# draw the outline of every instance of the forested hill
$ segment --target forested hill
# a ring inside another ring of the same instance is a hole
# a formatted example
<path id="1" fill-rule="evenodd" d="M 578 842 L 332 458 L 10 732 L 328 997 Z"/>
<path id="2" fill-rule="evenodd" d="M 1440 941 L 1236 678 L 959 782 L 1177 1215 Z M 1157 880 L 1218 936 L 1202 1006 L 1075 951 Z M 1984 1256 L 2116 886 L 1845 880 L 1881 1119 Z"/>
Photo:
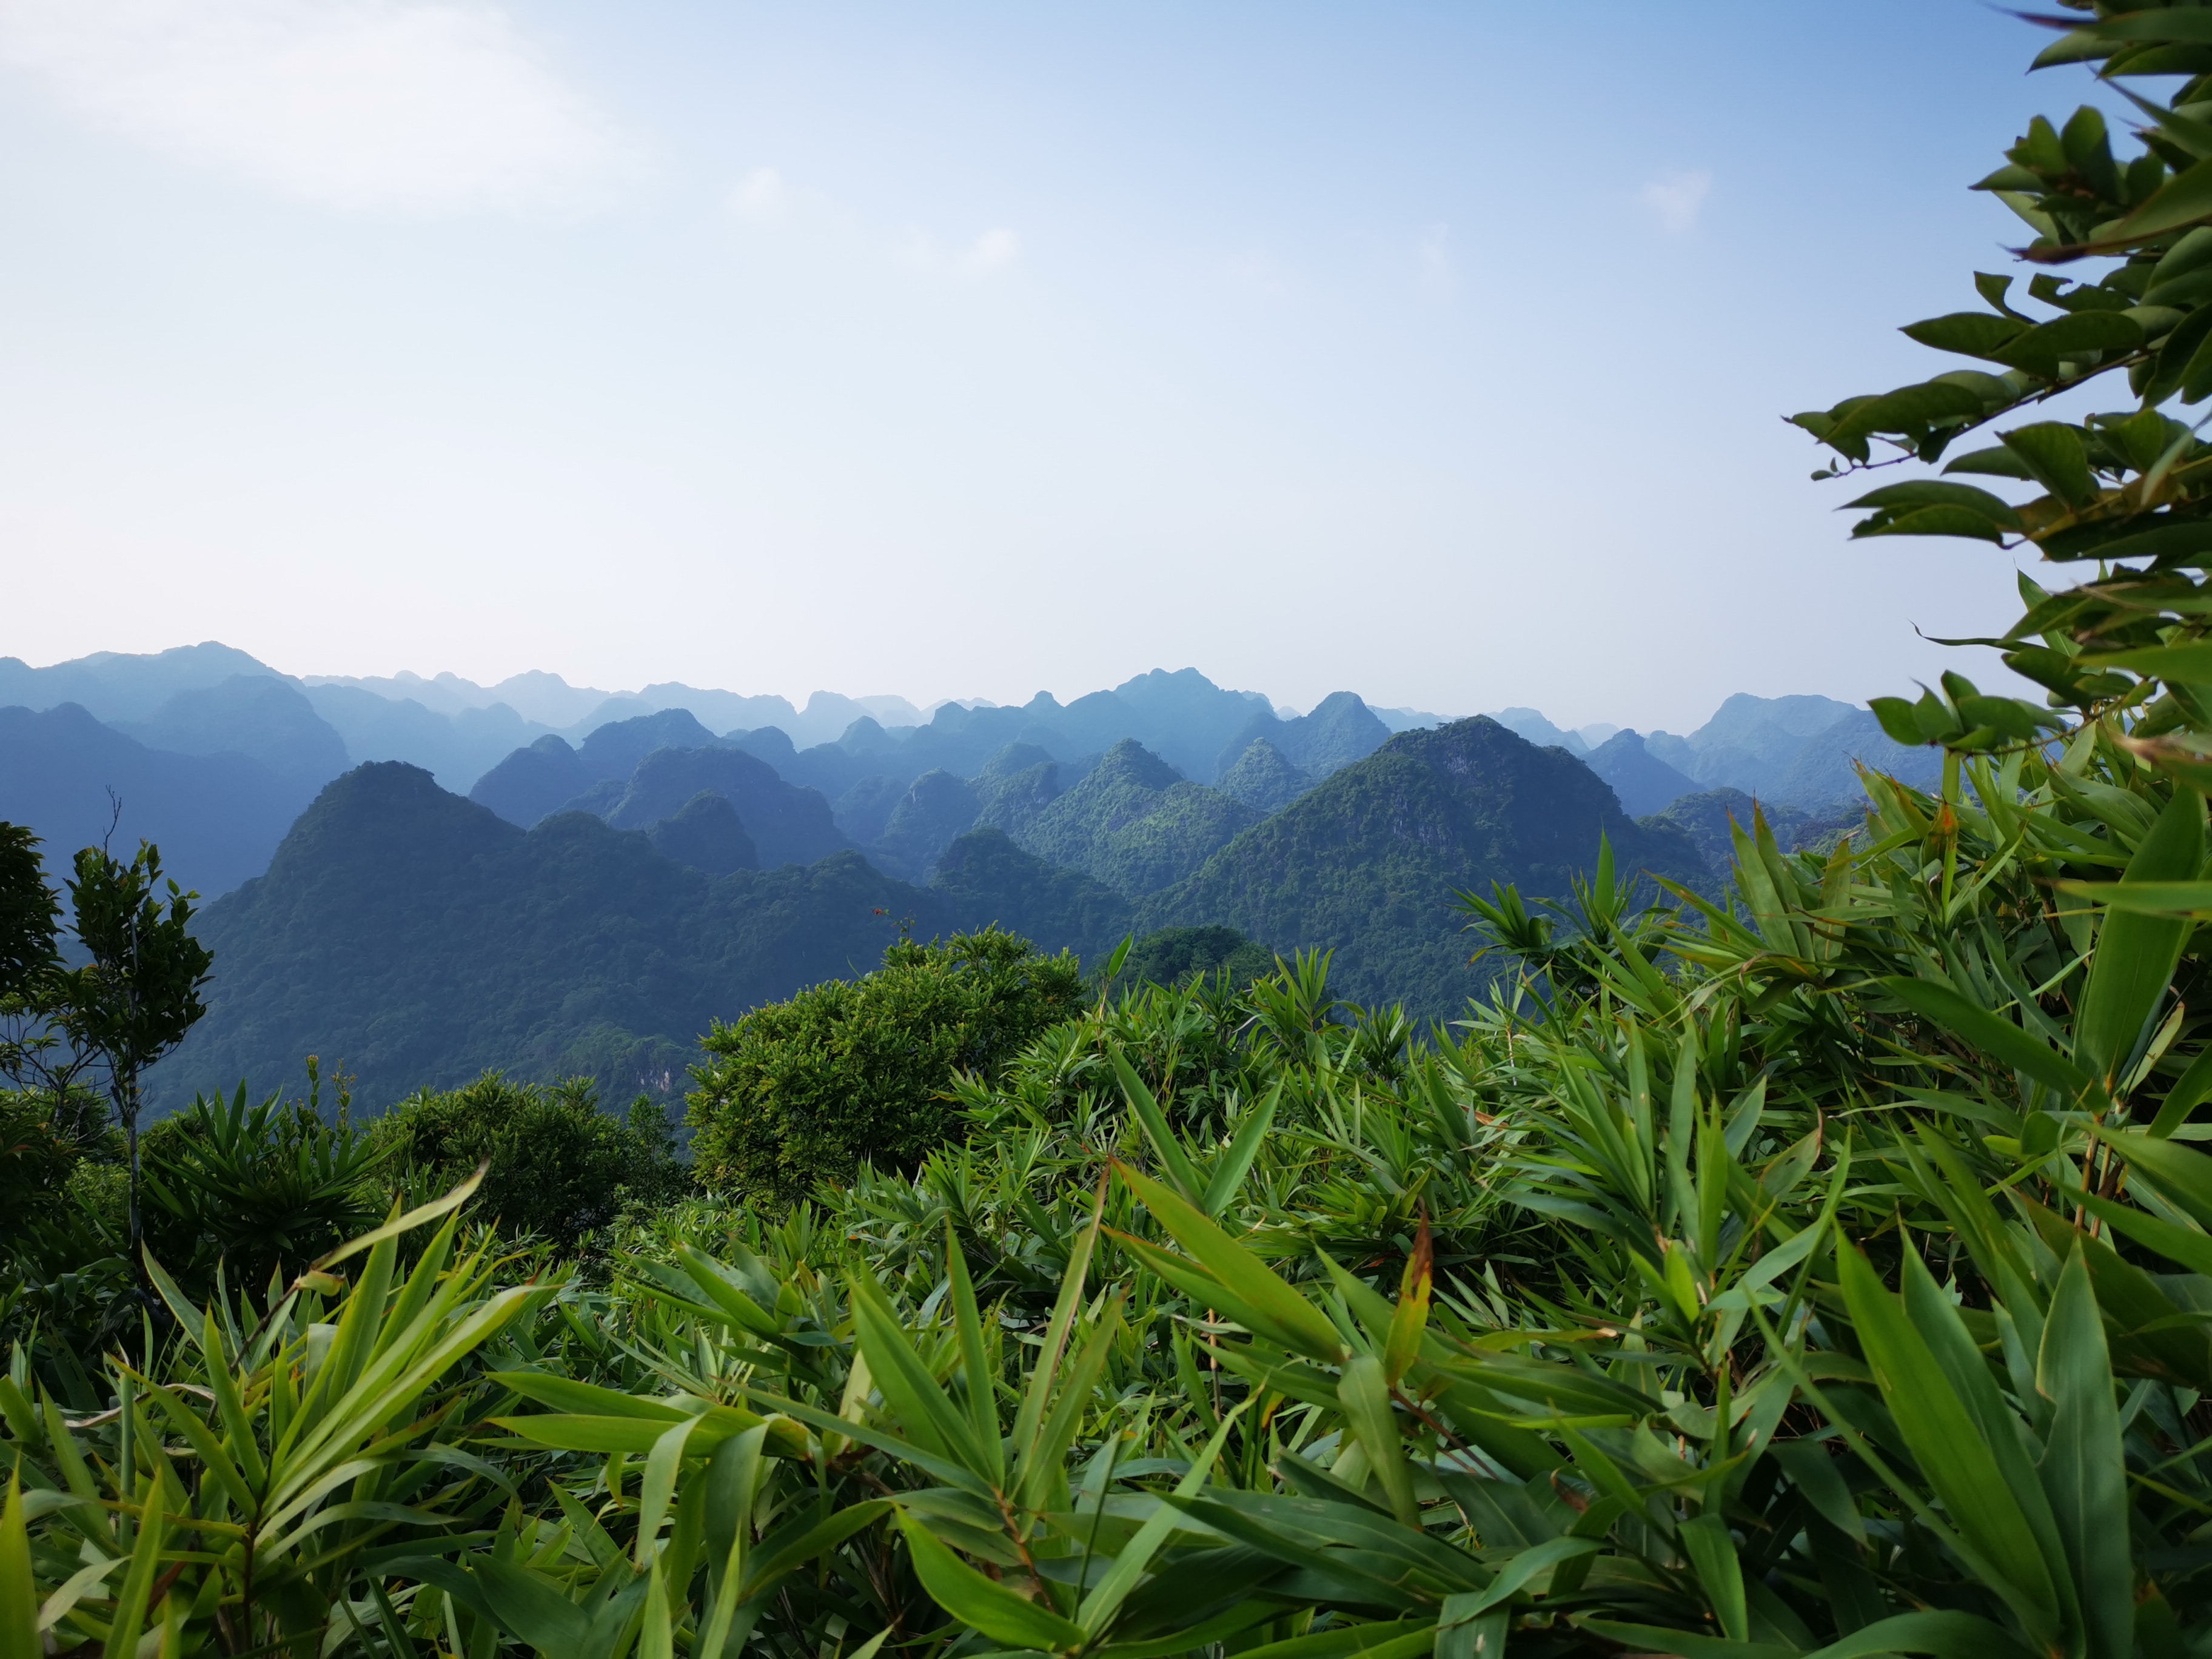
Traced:
<path id="1" fill-rule="evenodd" d="M 681 1093 L 699 1036 L 711 1024 L 813 982 L 866 972 L 904 926 L 923 938 L 998 921 L 1047 944 L 1097 955 L 1127 929 L 1127 904 L 1083 876 L 1048 867 L 988 830 L 963 843 L 933 888 L 918 888 L 880 874 L 853 851 L 765 872 L 741 868 L 717 879 L 663 854 L 646 833 L 617 830 L 584 812 L 558 813 L 526 832 L 439 787 L 426 771 L 390 762 L 362 766 L 331 784 L 301 817 L 262 876 L 207 908 L 196 928 L 216 959 L 208 1017 L 153 1079 L 156 1106 L 173 1104 L 194 1091 L 291 1074 L 307 1053 L 356 1075 L 362 1104 L 374 1110 L 416 1086 L 453 1085 L 492 1066 L 536 1077 L 591 1073 L 611 1095 Z"/>
<path id="2" fill-rule="evenodd" d="M 1539 747 L 1486 716 L 1426 731 L 1400 733 L 1368 757 L 1341 769 L 1276 815 L 1237 836 L 1188 878 L 1139 905 L 1139 927 L 1225 923 L 1280 951 L 1312 945 L 1336 951 L 1332 984 L 1355 1000 L 1402 1002 L 1415 1015 L 1452 1015 L 1484 982 L 1450 900 L 1455 888 L 1488 895 L 1492 882 L 1512 882 L 1528 896 L 1560 896 L 1589 867 L 1604 835 L 1622 867 L 1698 883 L 1709 872 L 1689 836 L 1678 827 L 1629 818 L 1612 790 L 1564 748 Z"/>

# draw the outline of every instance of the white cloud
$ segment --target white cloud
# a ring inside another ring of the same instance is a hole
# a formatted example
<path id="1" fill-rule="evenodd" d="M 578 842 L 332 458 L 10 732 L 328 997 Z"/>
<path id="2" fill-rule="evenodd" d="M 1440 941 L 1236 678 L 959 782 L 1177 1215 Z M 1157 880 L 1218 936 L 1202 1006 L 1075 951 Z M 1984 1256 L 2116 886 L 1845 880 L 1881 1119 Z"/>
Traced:
<path id="1" fill-rule="evenodd" d="M 1671 233 L 1685 233 L 1693 227 L 1713 181 L 1710 171 L 1702 170 L 1671 172 L 1644 185 L 1640 200 L 1656 216 L 1662 228 Z"/>
<path id="2" fill-rule="evenodd" d="M 600 112 L 542 64 L 503 14 L 465 0 L 0 0 L 0 64 L 40 77 L 62 105 L 86 122 L 171 155 L 308 199 L 340 207 L 442 212 L 483 208 L 572 210 L 595 203 L 637 164 L 634 149 Z"/>

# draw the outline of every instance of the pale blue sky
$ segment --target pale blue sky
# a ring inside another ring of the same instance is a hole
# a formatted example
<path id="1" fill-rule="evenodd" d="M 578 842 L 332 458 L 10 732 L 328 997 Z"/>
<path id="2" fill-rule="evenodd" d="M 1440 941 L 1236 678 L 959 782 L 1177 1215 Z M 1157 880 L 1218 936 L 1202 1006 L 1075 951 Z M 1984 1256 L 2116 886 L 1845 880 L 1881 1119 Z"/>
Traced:
<path id="1" fill-rule="evenodd" d="M 1967 271 L 2002 266 L 2010 216 L 1966 190 L 2036 110 L 2070 111 L 2087 77 L 2021 72 L 2043 36 L 1970 0 L 1845 4 L 866 6 L 365 0 L 0 0 L 0 543 L 9 573 L 0 651 L 34 661 L 217 637 L 295 672 L 458 672 L 485 682 L 532 666 L 607 687 L 673 678 L 748 692 L 1062 696 L 1184 664 L 1301 707 L 1335 687 L 1449 714 L 1528 702 L 1560 720 L 1686 729 L 1729 692 L 1889 693 L 1944 659 L 1911 632 L 1981 632 L 2009 619 L 2006 556 L 1945 542 L 1850 545 L 1810 443 L 1776 417 L 1937 369 L 1894 325 L 1973 303 Z"/>

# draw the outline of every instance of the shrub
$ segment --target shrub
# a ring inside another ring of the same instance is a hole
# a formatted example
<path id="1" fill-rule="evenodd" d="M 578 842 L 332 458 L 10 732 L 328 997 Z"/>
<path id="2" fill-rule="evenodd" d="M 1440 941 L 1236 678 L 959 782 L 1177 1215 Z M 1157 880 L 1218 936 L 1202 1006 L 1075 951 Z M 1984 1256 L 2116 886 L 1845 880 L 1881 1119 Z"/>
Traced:
<path id="1" fill-rule="evenodd" d="M 623 1119 L 600 1110 L 594 1084 L 581 1077 L 549 1086 L 515 1081 L 489 1071 L 464 1087 L 447 1091 L 419 1091 L 394 1107 L 370 1132 L 373 1144 L 389 1152 L 412 1186 L 431 1192 L 446 1189 L 489 1164 L 476 1206 L 511 1234 L 532 1234 L 566 1245 L 606 1225 L 627 1204 L 656 1202 L 672 1196 L 686 1183 L 664 1112 L 650 1097 L 640 1096 Z"/>
<path id="2" fill-rule="evenodd" d="M 690 1108 L 702 1181 L 732 1191 L 792 1199 L 848 1174 L 864 1160 L 908 1169 L 957 1129 L 961 1111 L 949 1097 L 957 1072 L 990 1077 L 1046 1029 L 1079 1010 L 1085 992 L 1080 969 L 1073 955 L 1042 956 L 1025 940 L 994 927 L 938 945 L 902 941 L 887 951 L 883 968 L 856 981 L 826 982 L 712 1030 Z"/>
<path id="3" fill-rule="evenodd" d="M 1182 986 L 1201 975 L 1223 973 L 1231 987 L 1241 988 L 1269 972 L 1273 965 L 1273 954 L 1236 928 L 1220 925 L 1162 927 L 1134 943 L 1118 977 L 1124 983 L 1149 982 L 1167 987 Z"/>
<path id="4" fill-rule="evenodd" d="M 243 1082 L 229 1100 L 197 1097 L 188 1107 L 155 1125 L 142 1139 L 146 1203 L 143 1219 L 147 1244 L 153 1255 L 190 1295 L 204 1296 L 220 1262 L 230 1284 L 259 1289 L 275 1274 L 287 1278 L 380 1217 L 390 1200 L 377 1175 L 387 1154 L 357 1133 L 349 1120 L 343 1083 L 335 1122 L 321 1115 L 321 1078 L 311 1057 L 308 1097 L 283 1101 L 280 1091 L 249 1108 Z"/>

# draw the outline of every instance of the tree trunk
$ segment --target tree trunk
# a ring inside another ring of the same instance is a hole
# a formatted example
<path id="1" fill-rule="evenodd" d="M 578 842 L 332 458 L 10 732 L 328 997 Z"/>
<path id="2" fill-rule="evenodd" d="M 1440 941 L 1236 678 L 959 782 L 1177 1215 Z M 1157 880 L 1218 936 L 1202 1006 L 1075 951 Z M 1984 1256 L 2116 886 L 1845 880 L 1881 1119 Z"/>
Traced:
<path id="1" fill-rule="evenodd" d="M 117 1079 L 117 1104 L 126 1133 L 129 1180 L 128 1205 L 128 1251 L 132 1273 L 143 1297 L 151 1305 L 151 1281 L 144 1265 L 141 1212 L 137 1076 L 134 1068 Z"/>

